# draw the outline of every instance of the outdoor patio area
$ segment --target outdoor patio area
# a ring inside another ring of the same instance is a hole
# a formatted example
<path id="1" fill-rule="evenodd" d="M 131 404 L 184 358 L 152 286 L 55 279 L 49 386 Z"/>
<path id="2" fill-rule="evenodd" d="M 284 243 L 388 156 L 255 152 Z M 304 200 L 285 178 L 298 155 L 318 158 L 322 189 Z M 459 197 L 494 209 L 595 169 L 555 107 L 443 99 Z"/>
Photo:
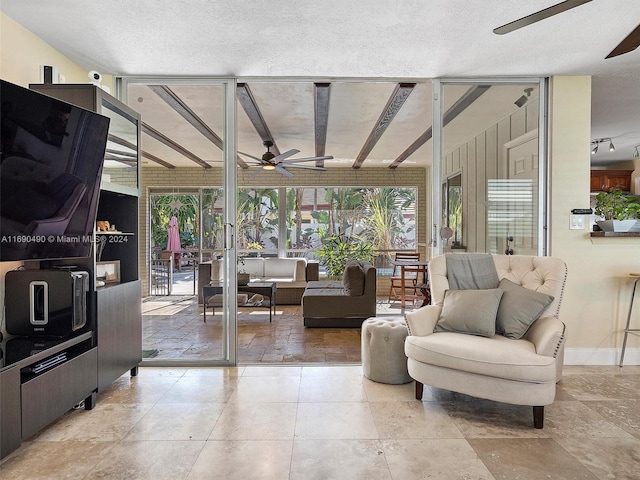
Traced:
<path id="1" fill-rule="evenodd" d="M 300 305 L 278 305 L 273 320 L 269 323 L 269 311 L 264 308 L 238 308 L 238 362 L 246 364 L 263 363 L 311 364 L 360 363 L 360 340 L 361 330 L 357 328 L 307 328 L 303 326 L 302 309 Z M 208 310 L 206 324 L 203 318 L 203 307 L 197 303 L 197 296 L 193 295 L 193 272 L 188 271 L 174 274 L 173 295 L 146 297 L 142 303 L 143 323 L 143 355 L 145 359 L 164 360 L 213 360 L 222 358 L 222 334 L 221 312 L 218 307 L 215 312 Z M 378 298 L 377 315 L 402 316 L 399 303 L 389 304 L 387 298 Z"/>

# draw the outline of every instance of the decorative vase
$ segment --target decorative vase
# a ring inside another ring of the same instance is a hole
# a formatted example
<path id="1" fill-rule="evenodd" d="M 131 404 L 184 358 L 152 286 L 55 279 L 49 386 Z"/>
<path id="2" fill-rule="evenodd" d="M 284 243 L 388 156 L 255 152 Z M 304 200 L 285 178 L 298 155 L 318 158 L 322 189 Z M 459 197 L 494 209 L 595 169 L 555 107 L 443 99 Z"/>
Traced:
<path id="1" fill-rule="evenodd" d="M 633 228 L 637 221 L 636 219 L 629 219 L 627 220 L 600 220 L 596 221 L 597 225 L 605 232 L 629 232 Z"/>
<path id="2" fill-rule="evenodd" d="M 242 273 L 238 272 L 237 275 L 237 284 L 240 286 L 245 286 L 249 283 L 250 279 L 250 274 L 246 273 Z"/>

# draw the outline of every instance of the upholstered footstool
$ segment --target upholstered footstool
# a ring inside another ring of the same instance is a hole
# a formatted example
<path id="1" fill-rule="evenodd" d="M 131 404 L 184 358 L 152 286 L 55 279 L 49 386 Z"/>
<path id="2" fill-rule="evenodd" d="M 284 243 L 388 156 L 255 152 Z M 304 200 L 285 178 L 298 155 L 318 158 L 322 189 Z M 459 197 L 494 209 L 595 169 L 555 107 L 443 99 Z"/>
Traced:
<path id="1" fill-rule="evenodd" d="M 364 321 L 362 325 L 361 341 L 363 373 L 369 379 L 380 383 L 393 384 L 403 384 L 412 381 L 407 369 L 407 358 L 404 352 L 404 341 L 408 334 L 408 330 L 405 321 L 401 319 L 378 317 L 373 317 Z"/>

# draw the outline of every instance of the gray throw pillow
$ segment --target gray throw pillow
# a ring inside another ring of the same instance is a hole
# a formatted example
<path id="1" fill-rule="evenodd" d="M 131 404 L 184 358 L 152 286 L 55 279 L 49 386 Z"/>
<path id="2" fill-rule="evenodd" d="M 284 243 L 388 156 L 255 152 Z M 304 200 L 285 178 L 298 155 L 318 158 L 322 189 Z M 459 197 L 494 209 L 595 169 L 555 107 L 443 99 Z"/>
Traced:
<path id="1" fill-rule="evenodd" d="M 504 335 L 505 337 L 513 339 L 520 339 L 548 306 L 553 301 L 554 297 L 543 293 L 528 289 L 516 284 L 505 278 L 501 280 L 499 288 L 504 291 L 497 314 L 496 323 L 496 332 Z"/>
<path id="2" fill-rule="evenodd" d="M 447 290 L 444 297 L 443 306 L 439 319 L 433 332 L 440 332 L 445 331 L 489 337 L 495 336 L 496 316 L 503 292 L 501 289 L 489 289 L 479 290 L 472 289 L 468 290 Z"/>
<path id="3" fill-rule="evenodd" d="M 352 296 L 360 296 L 364 294 L 365 275 L 358 261 L 351 260 L 347 262 L 343 276 L 343 287 L 347 295 Z"/>

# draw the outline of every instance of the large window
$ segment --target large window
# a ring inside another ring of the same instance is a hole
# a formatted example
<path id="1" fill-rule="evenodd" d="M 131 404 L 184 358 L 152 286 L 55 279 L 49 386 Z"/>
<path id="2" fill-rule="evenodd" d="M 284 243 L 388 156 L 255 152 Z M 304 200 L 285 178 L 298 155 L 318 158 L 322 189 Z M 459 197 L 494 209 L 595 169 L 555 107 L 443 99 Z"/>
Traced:
<path id="1" fill-rule="evenodd" d="M 325 238 L 335 234 L 371 242 L 377 251 L 383 252 L 404 249 L 416 249 L 416 188 L 322 188 L 287 188 L 288 232 L 287 245 L 292 252 L 318 249 Z"/>

